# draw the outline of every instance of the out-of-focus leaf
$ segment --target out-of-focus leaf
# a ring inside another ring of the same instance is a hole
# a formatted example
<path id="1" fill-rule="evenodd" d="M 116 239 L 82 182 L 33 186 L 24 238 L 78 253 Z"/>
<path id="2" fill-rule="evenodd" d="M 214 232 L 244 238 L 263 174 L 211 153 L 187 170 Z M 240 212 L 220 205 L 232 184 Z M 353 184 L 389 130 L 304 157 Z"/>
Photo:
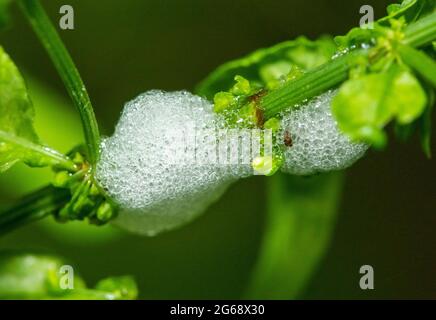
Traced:
<path id="1" fill-rule="evenodd" d="M 18 161 L 22 161 L 31 166 L 43 166 L 61 164 L 69 169 L 74 168 L 74 164 L 67 159 L 61 154 L 47 147 L 41 145 L 33 127 L 34 110 L 28 95 L 26 87 L 22 78 L 18 70 L 12 61 L 0 46 L 0 172 L 6 171 Z"/>
<path id="2" fill-rule="evenodd" d="M 62 271 L 61 267 L 67 264 L 60 258 L 49 255 L 9 251 L 0 253 L 0 299 L 93 299 L 104 300 L 127 299 L 135 299 L 137 296 L 137 288 L 133 279 L 129 276 L 109 278 L 100 281 L 94 289 L 87 288 L 85 283 L 81 277 L 76 273 L 74 269 L 72 277 L 73 281 L 73 288 L 67 289 L 61 287 L 62 277 L 66 275 Z"/>
<path id="3" fill-rule="evenodd" d="M 380 147 L 386 142 L 383 128 L 389 121 L 395 117 L 400 124 L 409 124 L 420 116 L 425 108 L 427 100 L 426 94 L 418 81 L 410 72 L 397 68 L 393 68 L 386 73 L 370 74 L 346 81 L 340 88 L 337 95 L 332 102 L 332 110 L 340 129 L 350 136 L 353 140 L 364 141 Z"/>
<path id="4" fill-rule="evenodd" d="M 0 252 L 0 299 L 40 299 L 49 297 L 55 291 L 60 289 L 55 287 L 59 282 L 59 278 L 58 274 L 61 267 L 64 264 L 61 259 L 51 256 L 39 254 L 32 254 L 12 252 Z M 79 276 L 75 275 L 74 284 L 76 288 L 84 288 L 84 282 Z"/>
<path id="5" fill-rule="evenodd" d="M 342 183 L 342 173 L 336 172 L 312 177 L 301 177 L 278 174 L 268 179 L 268 208 L 267 219 L 262 243 L 250 284 L 246 293 L 246 298 L 263 299 L 294 299 L 300 294 L 327 249 L 336 218 Z"/>
<path id="6" fill-rule="evenodd" d="M 0 0 L 0 29 L 4 28 L 9 24 L 10 20 L 9 11 L 9 7 L 12 1 L 13 0 Z"/>
<path id="7" fill-rule="evenodd" d="M 120 277 L 115 277 L 104 279 L 98 282 L 95 289 L 101 291 L 114 293 L 115 299 L 135 299 L 138 294 L 138 290 L 135 282 L 132 277 L 126 276 Z"/>
<path id="8" fill-rule="evenodd" d="M 322 37 L 314 42 L 302 37 L 292 41 L 288 41 L 281 43 L 269 48 L 260 49 L 242 58 L 228 62 L 220 66 L 198 85 L 196 89 L 197 93 L 210 99 L 218 92 L 227 90 L 233 86 L 235 75 L 240 75 L 254 83 L 266 83 L 269 77 L 265 73 L 265 68 L 271 66 L 272 73 L 279 67 L 279 72 L 276 77 L 283 73 L 289 72 L 291 66 L 296 66 L 304 70 L 312 68 L 324 63 L 329 60 L 336 50 L 336 46 L 330 37 Z M 280 66 L 276 63 L 280 62 Z"/>
<path id="9" fill-rule="evenodd" d="M 6 171 L 17 162 L 21 160 L 28 165 L 32 167 L 39 167 L 61 165 L 65 168 L 70 169 L 74 169 L 74 163 L 71 162 L 60 153 L 47 147 L 37 144 L 13 134 L 0 130 L 0 173 Z"/>

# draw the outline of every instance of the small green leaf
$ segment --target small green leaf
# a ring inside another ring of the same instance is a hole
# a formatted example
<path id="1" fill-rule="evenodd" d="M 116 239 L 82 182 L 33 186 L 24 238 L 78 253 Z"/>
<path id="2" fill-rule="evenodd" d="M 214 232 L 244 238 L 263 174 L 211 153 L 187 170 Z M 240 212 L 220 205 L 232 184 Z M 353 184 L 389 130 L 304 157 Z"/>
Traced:
<path id="1" fill-rule="evenodd" d="M 23 161 L 30 166 L 36 166 L 59 165 L 68 169 L 73 170 L 75 165 L 61 154 L 47 147 L 41 145 L 33 127 L 34 110 L 28 95 L 25 84 L 18 70 L 12 61 L 0 46 L 0 173 L 6 170 L 19 161 Z"/>
<path id="2" fill-rule="evenodd" d="M 342 187 L 342 173 L 335 172 L 311 177 L 301 177 L 278 174 L 268 179 L 268 208 L 267 219 L 260 251 L 255 265 L 250 284 L 246 293 L 246 299 L 296 299 L 302 291 L 324 255 L 329 243 L 336 219 L 338 204 Z"/>
<path id="3" fill-rule="evenodd" d="M 266 86 L 269 90 L 274 89 L 279 85 L 280 85 L 280 81 L 283 77 L 291 72 L 292 67 L 288 61 L 283 60 L 271 63 L 261 66 L 259 70 L 259 74 L 262 81 Z"/>
<path id="4" fill-rule="evenodd" d="M 279 132 L 277 131 L 280 129 L 281 124 L 279 119 L 274 117 L 266 121 L 264 125 L 264 129 L 271 129 L 273 133 Z"/>
<path id="5" fill-rule="evenodd" d="M 319 66 L 323 64 L 329 60 L 336 52 L 337 48 L 331 38 L 327 37 L 322 37 L 315 41 L 311 41 L 303 37 L 296 40 L 299 44 L 293 47 L 288 50 L 287 55 L 291 63 L 304 70 L 309 70 Z"/>
<path id="6" fill-rule="evenodd" d="M 364 28 L 356 27 L 351 29 L 346 35 L 340 36 L 336 36 L 334 39 L 335 42 L 341 50 L 347 50 L 351 48 L 360 47 L 363 43 L 368 45 L 374 43 L 376 37 L 380 35 L 379 28 L 376 24 L 374 28 Z"/>
<path id="7" fill-rule="evenodd" d="M 382 130 L 385 125 L 395 117 L 402 124 L 406 124 L 410 123 L 421 115 L 424 110 L 426 103 L 426 94 L 417 79 L 408 71 L 394 67 L 386 73 L 370 74 L 357 78 L 348 80 L 340 87 L 338 95 L 334 99 L 332 103 L 332 111 L 338 123 L 339 128 L 347 134 L 354 140 L 364 141 L 372 144 L 376 147 L 380 147 L 384 145 L 385 141 L 385 136 Z"/>
<path id="8" fill-rule="evenodd" d="M 283 42 L 272 47 L 258 50 L 242 58 L 228 62 L 220 66 L 198 85 L 196 89 L 197 93 L 211 100 L 215 93 L 228 90 L 234 85 L 234 76 L 239 75 L 247 79 L 252 83 L 262 83 L 265 85 L 267 81 L 271 81 L 271 72 L 276 77 L 285 76 L 293 66 L 306 70 L 320 65 L 328 61 L 336 51 L 336 46 L 331 38 L 327 37 L 322 37 L 314 42 L 302 37 L 295 40 Z M 280 65 L 276 64 L 280 62 Z"/>
<path id="9" fill-rule="evenodd" d="M 233 86 L 231 90 L 231 94 L 238 96 L 246 96 L 251 94 L 252 90 L 251 86 L 249 81 L 243 77 L 239 75 L 236 75 L 234 79 L 236 82 Z"/>
<path id="10" fill-rule="evenodd" d="M 219 92 L 214 95 L 214 110 L 217 114 L 226 110 L 235 103 L 235 100 L 234 95 L 228 92 Z"/>
<path id="11" fill-rule="evenodd" d="M 4 131 L 0 130 L 0 173 L 5 171 L 15 164 L 17 162 L 21 160 L 31 167 L 57 166 L 73 171 L 76 169 L 76 165 L 62 154 L 50 148 L 30 142 L 30 141 Z"/>
<path id="12" fill-rule="evenodd" d="M 397 107 L 396 114 L 397 112 L 397 120 L 402 124 L 409 124 L 420 116 L 424 110 L 427 102 L 426 94 L 419 82 L 410 72 L 404 71 L 398 73 L 394 79 L 391 91 L 386 103 L 391 103 L 393 108 Z"/>

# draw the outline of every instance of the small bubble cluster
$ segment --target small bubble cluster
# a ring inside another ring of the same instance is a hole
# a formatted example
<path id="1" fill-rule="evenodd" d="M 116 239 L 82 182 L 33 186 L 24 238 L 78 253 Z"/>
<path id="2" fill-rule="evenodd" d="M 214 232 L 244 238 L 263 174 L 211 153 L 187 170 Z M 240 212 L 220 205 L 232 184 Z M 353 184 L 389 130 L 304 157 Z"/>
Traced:
<path id="1" fill-rule="evenodd" d="M 278 137 L 278 141 L 283 144 L 285 161 L 282 167 L 282 171 L 292 174 L 299 175 L 309 175 L 317 173 L 343 169 L 348 167 L 363 156 L 369 145 L 358 143 L 353 143 L 343 134 L 339 130 L 331 112 L 330 104 L 337 91 L 332 90 L 323 94 L 296 109 L 288 110 L 282 114 L 281 128 Z"/>
<path id="2" fill-rule="evenodd" d="M 205 130 L 224 127 L 224 120 L 213 113 L 213 106 L 206 100 L 186 92 L 178 92 L 168 93 L 160 91 L 149 91 L 127 103 L 112 137 L 102 140 L 100 159 L 97 166 L 96 177 L 101 186 L 106 189 L 110 197 L 120 205 L 120 213 L 114 223 L 131 232 L 147 235 L 152 235 L 175 228 L 188 222 L 201 213 L 212 203 L 220 197 L 231 183 L 241 177 L 251 174 L 251 166 L 223 166 L 218 163 L 197 159 L 196 164 L 186 160 L 188 145 L 180 142 L 179 136 L 184 134 L 188 125 L 194 126 L 196 130 Z M 207 143 L 195 145 L 195 157 L 207 157 L 211 150 L 204 150 L 200 148 L 207 148 Z"/>

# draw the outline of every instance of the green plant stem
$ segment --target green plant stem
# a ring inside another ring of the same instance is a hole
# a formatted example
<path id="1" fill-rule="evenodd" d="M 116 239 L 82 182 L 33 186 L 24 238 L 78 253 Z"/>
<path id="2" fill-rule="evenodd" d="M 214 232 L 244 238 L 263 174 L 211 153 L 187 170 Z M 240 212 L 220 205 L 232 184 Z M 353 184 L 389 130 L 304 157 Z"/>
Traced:
<path id="1" fill-rule="evenodd" d="M 310 98 L 318 95 L 346 80 L 349 74 L 350 63 L 355 56 L 363 53 L 360 50 L 349 54 L 345 54 L 334 59 L 330 62 L 304 74 L 302 77 L 290 82 L 283 87 L 273 91 L 265 96 L 261 101 L 261 106 L 264 110 L 265 117 L 270 118 L 287 108 L 298 104 Z"/>
<path id="2" fill-rule="evenodd" d="M 78 71 L 71 58 L 61 39 L 43 8 L 38 0 L 18 0 L 21 9 L 24 13 L 38 37 L 48 53 L 58 72 L 69 94 L 80 114 L 84 131 L 89 160 L 94 165 L 98 159 L 100 136 L 97 123 L 89 96 Z"/>
<path id="3" fill-rule="evenodd" d="M 406 45 L 402 45 L 398 47 L 398 51 L 402 59 L 406 64 L 412 68 L 425 79 L 428 81 L 436 88 L 436 62 L 422 51 L 418 50 Z"/>
<path id="4" fill-rule="evenodd" d="M 24 198 L 20 204 L 0 213 L 0 236 L 18 227 L 43 218 L 58 210 L 66 204 L 70 197 L 68 190 L 64 189 L 58 189 L 52 186 L 48 186 L 39 190 Z"/>
<path id="5" fill-rule="evenodd" d="M 404 44 L 409 45 L 415 47 L 420 47 L 426 44 L 430 43 L 435 40 L 436 36 L 436 12 L 435 12 L 409 25 L 404 32 L 405 37 Z"/>
<path id="6" fill-rule="evenodd" d="M 351 51 L 340 56 L 292 81 L 288 82 L 284 86 L 269 93 L 260 100 L 260 106 L 264 111 L 264 115 L 266 119 L 273 117 L 282 111 L 290 107 L 295 106 L 323 92 L 340 84 L 348 78 L 351 62 L 356 56 L 366 54 L 368 50 L 358 49 L 360 50 Z M 403 43 L 410 46 L 419 47 L 430 43 L 436 40 L 436 13 L 431 14 L 415 23 L 410 24 L 404 32 L 405 36 Z M 377 59 L 372 59 L 373 64 L 383 56 L 378 56 Z"/>

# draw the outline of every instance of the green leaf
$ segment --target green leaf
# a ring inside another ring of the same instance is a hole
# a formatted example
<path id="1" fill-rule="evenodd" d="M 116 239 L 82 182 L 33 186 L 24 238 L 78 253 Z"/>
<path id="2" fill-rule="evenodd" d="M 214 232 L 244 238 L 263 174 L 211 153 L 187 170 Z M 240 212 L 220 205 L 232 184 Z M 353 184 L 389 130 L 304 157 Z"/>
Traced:
<path id="1" fill-rule="evenodd" d="M 268 179 L 268 214 L 261 247 L 248 289 L 246 293 L 246 298 L 253 299 L 295 299 L 302 291 L 324 255 L 329 243 L 336 219 L 337 209 L 343 182 L 342 173 L 337 172 L 311 177 L 301 177 L 278 174 Z"/>
<path id="2" fill-rule="evenodd" d="M 117 277 L 104 279 L 98 282 L 95 289 L 89 289 L 82 278 L 77 274 L 74 265 L 67 264 L 63 259 L 50 255 L 11 251 L 0 252 L 0 299 L 96 299 L 100 300 L 129 299 L 135 299 L 137 295 L 137 288 L 133 279 L 127 276 Z M 61 273 L 61 267 L 65 265 L 71 265 L 73 268 L 73 273 L 68 275 L 73 278 L 73 288 L 69 289 L 62 289 L 60 285 L 66 273 Z"/>
<path id="3" fill-rule="evenodd" d="M 36 166 L 59 165 L 68 169 L 74 169 L 74 164 L 61 154 L 47 147 L 41 145 L 33 127 L 34 110 L 28 95 L 25 84 L 18 70 L 12 61 L 0 46 L 0 173 L 6 170 L 19 161 L 23 161 L 30 166 Z"/>
<path id="4" fill-rule="evenodd" d="M 420 83 L 412 73 L 405 71 L 397 73 L 392 85 L 392 91 L 385 103 L 391 103 L 394 109 L 396 104 L 397 119 L 399 123 L 406 124 L 410 123 L 419 117 L 423 112 L 426 106 L 427 102 L 426 94 Z"/>
<path id="5" fill-rule="evenodd" d="M 31 167 L 58 166 L 73 171 L 76 169 L 75 164 L 72 162 L 62 154 L 54 150 L 44 146 L 30 142 L 30 141 L 4 131 L 0 130 L 0 173 L 5 171 L 17 162 L 21 160 Z"/>
<path id="6" fill-rule="evenodd" d="M 322 37 L 315 41 L 311 41 L 305 38 L 297 38 L 297 45 L 291 48 L 287 53 L 290 62 L 294 65 L 306 71 L 312 69 L 321 65 L 327 62 L 336 52 L 337 48 L 333 41 L 331 37 Z"/>
<path id="7" fill-rule="evenodd" d="M 336 36 L 334 39 L 335 42 L 341 50 L 345 50 L 350 48 L 354 48 L 366 43 L 366 44 L 370 44 L 374 41 L 375 37 L 379 35 L 378 29 L 376 26 L 374 29 L 368 28 L 363 28 L 357 27 L 351 29 L 346 35 L 340 36 Z"/>
<path id="8" fill-rule="evenodd" d="M 226 91 L 234 85 L 234 76 L 239 75 L 254 83 L 258 82 L 263 84 L 275 78 L 285 75 L 291 70 L 291 65 L 306 70 L 318 66 L 328 61 L 335 52 L 336 47 L 332 39 L 328 37 L 322 37 L 314 42 L 302 37 L 292 41 L 288 41 L 281 43 L 269 48 L 260 49 L 242 58 L 228 62 L 219 67 L 198 85 L 196 89 L 197 93 L 210 99 L 218 92 L 222 91 Z M 273 74 L 271 79 L 271 72 Z"/>
<path id="9" fill-rule="evenodd" d="M 383 146 L 385 142 L 385 136 L 382 130 L 385 125 L 395 117 L 400 124 L 409 124 L 420 116 L 425 108 L 427 100 L 425 92 L 418 81 L 409 71 L 401 70 L 397 67 L 393 67 L 387 73 L 370 74 L 346 81 L 340 88 L 338 93 L 332 103 L 332 111 L 338 123 L 339 128 L 347 134 L 354 140 L 364 141 L 373 144 L 377 147 Z"/>

